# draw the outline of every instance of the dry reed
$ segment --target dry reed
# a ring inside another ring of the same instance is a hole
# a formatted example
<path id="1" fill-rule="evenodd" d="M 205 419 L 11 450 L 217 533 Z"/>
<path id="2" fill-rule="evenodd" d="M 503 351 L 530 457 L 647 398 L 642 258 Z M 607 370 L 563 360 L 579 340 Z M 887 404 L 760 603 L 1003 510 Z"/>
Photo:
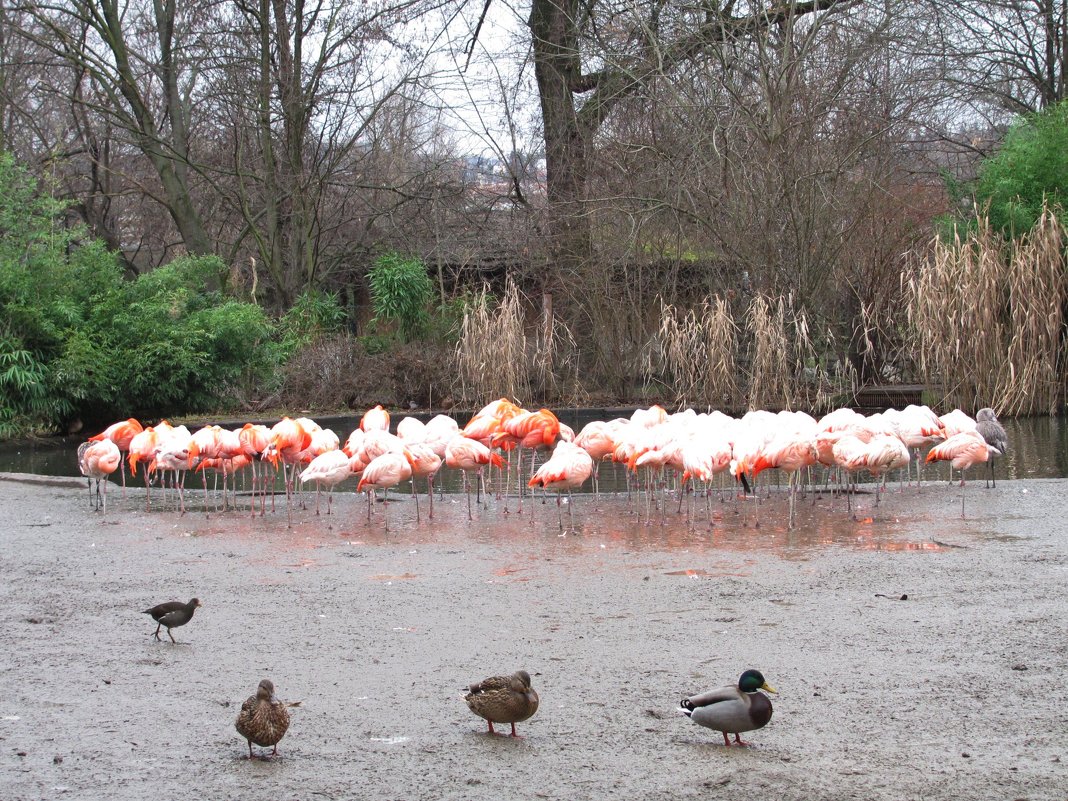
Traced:
<path id="1" fill-rule="evenodd" d="M 790 407 L 793 394 L 790 375 L 789 343 L 786 332 L 785 305 L 782 296 L 775 303 L 761 295 L 756 295 L 751 302 L 745 318 L 746 327 L 751 339 L 749 366 L 748 405 L 750 409 L 774 409 Z"/>
<path id="2" fill-rule="evenodd" d="M 510 282 L 503 296 L 495 305 L 487 287 L 465 308 L 457 350 L 457 363 L 460 376 L 462 401 L 468 405 L 483 403 L 488 398 L 504 396 L 520 397 L 526 394 L 524 320 L 518 290 Z"/>
<path id="3" fill-rule="evenodd" d="M 1065 390 L 1063 341 L 1066 323 L 1064 313 L 1068 298 L 1064 229 L 1054 213 L 1047 208 L 1032 231 L 1015 242 L 1004 242 L 983 219 L 963 238 L 958 231 L 950 244 L 935 239 L 927 256 L 913 270 L 906 287 L 909 300 L 909 322 L 919 342 L 920 368 L 928 384 L 940 387 L 944 404 L 973 410 L 990 404 L 1006 415 L 1055 414 Z"/>
<path id="4" fill-rule="evenodd" d="M 718 296 L 704 301 L 699 308 L 681 313 L 679 309 L 661 301 L 661 323 L 659 331 L 652 344 L 656 357 L 658 371 L 667 377 L 678 405 L 706 405 L 717 408 L 732 408 L 738 397 L 737 367 L 735 358 L 737 347 L 737 327 L 724 300 Z"/>
<path id="5" fill-rule="evenodd" d="M 522 402 L 547 401 L 560 397 L 563 387 L 574 387 L 578 381 L 577 346 L 569 329 L 546 308 L 536 332 L 528 335 L 525 310 L 529 305 L 513 282 L 509 281 L 501 298 L 497 302 L 485 288 L 465 310 L 456 354 L 461 386 L 460 395 L 466 405 L 482 404 L 488 398 L 506 396 Z"/>
<path id="6" fill-rule="evenodd" d="M 537 334 L 527 346 L 531 352 L 529 384 L 535 395 L 544 402 L 575 396 L 581 392 L 579 379 L 578 344 L 567 325 L 551 312 L 549 308 L 543 306 L 541 323 Z"/>

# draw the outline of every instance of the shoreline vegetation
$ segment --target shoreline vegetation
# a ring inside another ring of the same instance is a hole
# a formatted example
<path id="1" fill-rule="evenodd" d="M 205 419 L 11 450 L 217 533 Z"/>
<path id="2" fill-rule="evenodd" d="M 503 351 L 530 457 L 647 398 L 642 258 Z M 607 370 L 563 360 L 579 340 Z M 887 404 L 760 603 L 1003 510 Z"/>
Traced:
<path id="1" fill-rule="evenodd" d="M 861 392 L 889 384 L 930 387 L 924 402 L 933 407 L 973 412 L 992 403 L 1003 417 L 1059 413 L 1068 399 L 1068 241 L 1061 208 L 1043 197 L 1026 229 L 998 230 L 987 215 L 948 223 L 947 232 L 915 247 L 894 275 L 896 286 L 846 320 L 773 285 L 708 283 L 694 291 L 669 293 L 656 283 L 606 316 L 598 314 L 594 295 L 563 283 L 548 286 L 510 276 L 435 289 L 427 262 L 393 252 L 379 255 L 366 274 L 368 305 L 361 315 L 343 305 L 340 293 L 309 285 L 287 309 L 273 309 L 227 284 L 228 266 L 217 256 L 183 256 L 133 278 L 124 276 L 115 255 L 79 227 L 58 226 L 65 206 L 41 193 L 25 172 L 7 156 L 0 160 L 0 212 L 16 220 L 0 261 L 0 395 L 0 438 L 31 432 L 94 428 L 118 417 L 202 417 L 209 408 L 246 417 L 266 408 L 365 409 L 377 403 L 400 409 L 476 408 L 492 397 L 514 398 L 527 407 L 669 405 L 676 408 L 823 410 L 847 404 Z"/>

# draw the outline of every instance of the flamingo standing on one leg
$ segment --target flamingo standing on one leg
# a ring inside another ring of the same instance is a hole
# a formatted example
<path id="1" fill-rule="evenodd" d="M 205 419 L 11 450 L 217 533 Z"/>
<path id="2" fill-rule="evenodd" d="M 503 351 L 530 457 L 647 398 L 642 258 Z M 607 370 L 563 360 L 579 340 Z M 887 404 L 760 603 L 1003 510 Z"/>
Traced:
<path id="1" fill-rule="evenodd" d="M 555 447 L 551 456 L 544 464 L 540 466 L 528 483 L 529 487 L 540 486 L 547 490 L 568 491 L 570 501 L 571 490 L 580 486 L 592 475 L 594 464 L 590 455 L 582 448 L 569 442 L 561 440 Z M 559 528 L 564 531 L 560 509 L 560 499 L 559 494 L 557 498 Z M 572 530 L 574 528 L 573 504 L 569 502 L 569 512 Z"/>
<path id="2" fill-rule="evenodd" d="M 101 440 L 85 442 L 78 448 L 78 458 L 79 468 L 83 476 L 87 476 L 90 493 L 90 501 L 93 502 L 92 479 L 96 480 L 96 496 L 97 504 L 95 508 L 106 514 L 107 477 L 120 467 L 122 460 L 121 453 L 117 445 L 110 438 Z M 103 497 L 101 501 L 100 481 L 104 481 Z"/>
<path id="3" fill-rule="evenodd" d="M 950 461 L 951 469 L 957 469 L 961 471 L 961 517 L 965 517 L 965 470 L 976 464 L 988 461 L 992 452 L 997 451 L 986 442 L 978 431 L 972 430 L 956 434 L 930 450 L 926 458 L 927 462 L 943 460 Z"/>
<path id="4" fill-rule="evenodd" d="M 383 505 L 383 514 L 384 526 L 388 531 L 388 489 L 412 477 L 412 468 L 409 453 L 388 452 L 378 456 L 370 462 L 364 470 L 357 488 L 358 492 L 367 489 L 369 494 L 380 488 L 384 490 Z M 367 517 L 370 521 L 370 505 Z"/>
<path id="5" fill-rule="evenodd" d="M 328 485 L 328 515 L 331 514 L 333 489 L 352 475 L 349 463 L 350 459 L 342 450 L 331 450 L 316 456 L 300 474 L 301 482 L 316 481 L 316 515 L 320 515 L 320 489 L 323 484 Z"/>

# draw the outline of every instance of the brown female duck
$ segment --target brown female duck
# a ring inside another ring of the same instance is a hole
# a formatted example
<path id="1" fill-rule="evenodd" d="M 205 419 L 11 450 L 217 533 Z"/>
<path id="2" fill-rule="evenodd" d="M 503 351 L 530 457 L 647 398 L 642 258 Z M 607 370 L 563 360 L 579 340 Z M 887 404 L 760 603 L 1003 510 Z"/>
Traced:
<path id="1" fill-rule="evenodd" d="M 532 688 L 530 674 L 523 669 L 509 676 L 493 676 L 470 686 L 469 691 L 464 697 L 469 707 L 473 712 L 486 720 L 489 727 L 489 733 L 494 734 L 493 723 L 511 723 L 511 737 L 517 737 L 515 724 L 529 719 L 538 709 L 539 699 L 537 692 Z"/>
<path id="2" fill-rule="evenodd" d="M 256 694 L 248 698 L 243 704 L 236 721 L 236 729 L 249 743 L 249 759 L 253 758 L 252 743 L 262 747 L 273 746 L 272 756 L 277 754 L 277 744 L 285 734 L 290 722 L 288 707 L 298 706 L 300 702 L 282 702 L 275 696 L 273 683 L 267 678 L 259 683 Z"/>

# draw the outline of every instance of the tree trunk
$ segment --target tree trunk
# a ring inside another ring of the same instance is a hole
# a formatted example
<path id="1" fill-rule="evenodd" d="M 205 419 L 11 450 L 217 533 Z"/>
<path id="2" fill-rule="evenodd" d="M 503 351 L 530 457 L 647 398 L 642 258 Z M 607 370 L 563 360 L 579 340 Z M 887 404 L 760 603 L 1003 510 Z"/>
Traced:
<path id="1" fill-rule="evenodd" d="M 189 189 L 186 165 L 188 159 L 186 106 L 176 94 L 178 90 L 174 64 L 170 59 L 172 53 L 175 9 L 173 4 L 155 4 L 157 32 L 164 57 L 164 87 L 167 93 L 167 104 L 172 113 L 170 140 L 165 140 L 139 88 L 138 78 L 133 69 L 123 29 L 122 15 L 115 0 L 101 3 L 104 23 L 99 31 L 107 43 L 114 58 L 120 91 L 127 103 L 133 123 L 132 130 L 140 148 L 153 164 L 162 184 L 166 207 L 180 234 L 188 252 L 195 255 L 213 254 L 212 243 L 200 219 Z"/>
<path id="2" fill-rule="evenodd" d="M 587 173 L 587 133 L 581 125 L 575 108 L 574 91 L 581 78 L 581 64 L 578 50 L 575 17 L 579 3 L 575 0 L 533 0 L 529 21 L 532 37 L 536 79 L 540 98 L 544 131 L 547 189 L 549 251 L 556 268 L 543 274 L 546 281 L 578 271 L 592 256 L 592 242 L 589 222 L 584 212 L 585 188 Z"/>

